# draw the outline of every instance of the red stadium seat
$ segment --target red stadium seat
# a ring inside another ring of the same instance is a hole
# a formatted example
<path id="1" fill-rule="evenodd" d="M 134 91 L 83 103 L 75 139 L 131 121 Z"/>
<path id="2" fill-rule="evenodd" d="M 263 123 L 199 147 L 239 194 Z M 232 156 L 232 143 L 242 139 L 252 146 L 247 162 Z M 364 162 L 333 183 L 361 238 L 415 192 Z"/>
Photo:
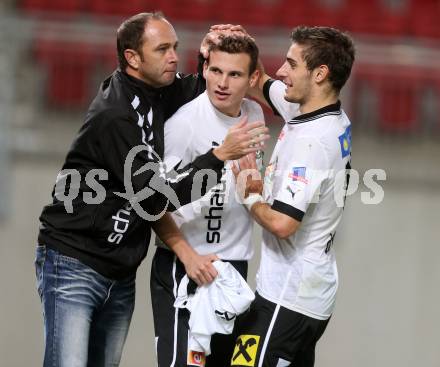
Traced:
<path id="1" fill-rule="evenodd" d="M 307 8 L 308 7 L 308 3 L 301 1 L 297 1 L 293 2 L 290 0 L 281 0 L 281 2 L 277 9 L 276 19 L 279 26 L 284 27 L 292 28 L 299 25 L 312 25 L 312 20 L 310 16 L 310 13 Z"/>
<path id="2" fill-rule="evenodd" d="M 379 105 L 378 108 L 378 127 L 381 132 L 406 134 L 416 132 L 420 126 L 420 119 L 418 115 L 420 99 L 420 91 L 424 81 L 426 71 L 421 68 L 391 65 L 366 65 L 358 64 L 353 78 L 355 83 L 363 82 L 368 84 L 371 89 L 375 91 Z"/>
<path id="3" fill-rule="evenodd" d="M 130 16 L 143 11 L 150 11 L 154 9 L 149 9 L 148 1 L 138 0 L 122 0 L 124 1 L 116 0 L 93 0 L 88 3 L 88 11 L 98 14 L 128 16 Z"/>
<path id="4" fill-rule="evenodd" d="M 346 15 L 346 0 L 341 0 L 341 4 L 336 4 L 332 6 L 323 2 L 319 0 L 313 0 L 308 3 L 308 9 L 310 21 L 311 25 L 329 26 L 339 28 L 344 23 Z"/>
<path id="5" fill-rule="evenodd" d="M 182 21 L 185 19 L 182 15 L 182 5 L 186 2 L 183 0 L 177 0 L 173 1 L 163 0 L 156 0 L 154 3 L 155 8 L 153 9 L 162 11 L 166 17 L 172 21 Z M 187 12 L 187 10 L 184 11 Z"/>
<path id="6" fill-rule="evenodd" d="M 28 11 L 39 11 L 47 9 L 49 6 L 49 1 L 47 0 L 23 0 L 19 2 L 20 9 L 21 8 Z"/>
<path id="7" fill-rule="evenodd" d="M 410 14 L 409 23 L 410 33 L 418 37 L 427 38 L 440 39 L 440 24 L 439 20 L 440 14 L 440 2 L 432 0 L 419 1 L 411 0 L 410 5 Z"/>
<path id="8" fill-rule="evenodd" d="M 240 24 L 245 25 L 246 13 L 247 12 L 246 1 L 228 0 L 213 0 L 213 7 L 214 11 L 211 16 L 213 23 L 225 23 Z"/>
<path id="9" fill-rule="evenodd" d="M 118 67 L 118 61 L 116 47 L 115 45 L 110 45 L 102 48 L 100 52 L 100 59 L 102 59 L 102 66 L 104 70 L 102 70 L 106 73 L 110 73 Z"/>
<path id="10" fill-rule="evenodd" d="M 344 11 L 344 18 L 343 27 L 353 32 L 357 33 L 396 36 L 405 36 L 408 32 L 408 7 L 402 5 L 401 9 L 391 9 L 384 4 L 384 1 L 378 0 L 362 1 L 364 0 L 347 0 L 346 7 Z"/>
<path id="11" fill-rule="evenodd" d="M 216 10 L 213 8 L 214 0 L 178 0 L 173 8 L 168 10 L 165 14 L 168 16 L 169 11 L 174 19 L 185 21 L 196 22 L 205 22 L 210 21 L 212 17 Z"/>
<path id="12" fill-rule="evenodd" d="M 257 1 L 248 0 L 244 1 L 246 11 L 243 14 L 243 24 L 247 25 L 260 26 L 279 26 L 277 17 L 278 13 L 278 9 L 281 5 L 281 0 L 261 0 Z"/>
<path id="13" fill-rule="evenodd" d="M 86 0 L 64 0 L 60 1 L 56 0 L 22 0 L 21 5 L 22 8 L 28 11 L 48 11 L 68 13 L 77 13 L 83 11 Z"/>
<path id="14" fill-rule="evenodd" d="M 288 0 L 282 0 L 277 11 L 277 22 L 286 27 L 291 28 L 300 25 L 304 25 L 315 26 L 313 25 L 340 27 L 344 20 L 345 14 L 345 4 L 343 0 L 341 5 L 330 6 L 330 4 L 326 4 L 319 0 L 313 0 L 306 2 L 292 2 Z"/>
<path id="15" fill-rule="evenodd" d="M 37 40 L 35 43 L 35 55 L 38 63 L 46 69 L 47 75 L 46 94 L 48 103 L 53 106 L 64 108 L 72 108 L 81 107 L 89 100 L 88 90 L 90 78 L 90 74 L 92 70 L 93 52 L 94 48 L 90 44 L 86 44 L 62 42 L 57 40 Z"/>

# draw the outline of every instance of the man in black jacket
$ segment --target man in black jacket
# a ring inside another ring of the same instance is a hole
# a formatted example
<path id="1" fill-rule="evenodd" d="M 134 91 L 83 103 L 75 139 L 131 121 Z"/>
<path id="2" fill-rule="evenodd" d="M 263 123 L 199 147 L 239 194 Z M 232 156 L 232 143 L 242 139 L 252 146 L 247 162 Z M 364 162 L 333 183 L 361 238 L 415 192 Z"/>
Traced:
<path id="1" fill-rule="evenodd" d="M 164 123 L 180 106 L 194 98 L 205 89 L 204 79 L 197 75 L 184 76 L 176 73 L 177 63 L 177 37 L 172 26 L 160 13 L 141 13 L 127 20 L 118 28 L 117 37 L 119 69 L 103 82 L 97 96 L 89 108 L 85 121 L 69 151 L 53 191 L 53 202 L 43 208 L 36 258 L 38 290 L 42 301 L 45 327 L 45 349 L 44 366 L 118 366 L 134 307 L 136 270 L 146 255 L 150 238 L 152 224 L 168 209 L 173 209 L 198 198 L 220 178 L 224 161 L 237 158 L 257 149 L 257 144 L 267 138 L 262 123 L 246 124 L 245 118 L 230 130 L 222 145 L 200 156 L 171 177 L 161 161 L 164 149 Z M 200 177 L 199 172 L 206 169 L 215 173 L 215 180 L 207 180 L 198 194 L 192 184 Z"/>

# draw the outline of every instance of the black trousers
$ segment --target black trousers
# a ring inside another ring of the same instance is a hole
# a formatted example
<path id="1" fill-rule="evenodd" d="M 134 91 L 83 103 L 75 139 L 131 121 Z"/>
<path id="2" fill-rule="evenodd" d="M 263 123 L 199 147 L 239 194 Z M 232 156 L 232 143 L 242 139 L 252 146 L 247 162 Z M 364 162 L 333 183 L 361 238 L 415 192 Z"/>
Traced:
<path id="1" fill-rule="evenodd" d="M 150 289 L 152 302 L 158 367 L 171 367 L 202 366 L 204 357 L 193 353 L 188 350 L 188 324 L 190 313 L 185 309 L 179 309 L 174 307 L 175 296 L 181 280 L 186 274 L 183 265 L 171 251 L 158 247 L 153 258 L 150 279 Z M 206 359 L 206 367 L 224 367 L 230 364 L 232 353 L 235 343 L 235 339 L 233 335 L 214 334 L 211 339 L 211 353 Z M 229 261 L 246 280 L 248 267 L 247 261 Z M 195 282 L 190 281 L 190 285 L 195 290 L 197 286 Z"/>
<path id="2" fill-rule="evenodd" d="M 236 345 L 230 363 L 226 366 L 236 366 L 256 367 L 260 365 L 266 367 L 285 367 L 289 366 L 300 367 L 313 367 L 315 359 L 315 346 L 325 330 L 329 320 L 318 320 L 275 304 L 256 293 L 256 297 L 247 313 L 243 314 L 235 326 L 234 333 L 236 337 Z"/>

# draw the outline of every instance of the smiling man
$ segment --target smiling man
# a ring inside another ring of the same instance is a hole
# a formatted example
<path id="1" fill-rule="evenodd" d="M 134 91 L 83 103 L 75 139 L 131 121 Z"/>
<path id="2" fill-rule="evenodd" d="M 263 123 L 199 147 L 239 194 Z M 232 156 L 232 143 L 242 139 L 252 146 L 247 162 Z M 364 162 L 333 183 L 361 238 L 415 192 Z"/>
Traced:
<path id="1" fill-rule="evenodd" d="M 225 37 L 216 45 L 211 46 L 208 59 L 204 65 L 203 74 L 206 80 L 207 90 L 194 100 L 182 107 L 165 123 L 165 160 L 167 167 L 184 166 L 202 152 L 221 144 L 229 128 L 241 121 L 263 121 L 264 117 L 261 107 L 255 102 L 244 98 L 250 87 L 254 87 L 259 75 L 256 69 L 258 57 L 258 49 L 253 40 L 247 37 Z M 229 261 L 246 279 L 247 273 L 247 262 L 253 255 L 252 235 L 253 222 L 245 207 L 235 199 L 235 182 L 231 169 L 231 162 L 227 162 L 220 184 L 212 189 L 205 197 L 174 212 L 172 216 L 183 234 L 180 240 L 189 242 L 193 249 L 200 254 L 207 256 L 212 253 L 222 260 Z M 188 310 L 173 308 L 177 289 L 186 269 L 173 253 L 160 244 L 153 259 L 150 288 L 151 292 L 157 344 L 158 365 L 162 367 L 171 366 L 203 365 L 204 357 L 188 348 Z M 207 359 L 207 366 L 225 366 L 229 362 L 234 343 L 233 336 L 215 334 L 211 340 L 211 353 Z M 171 226 L 166 224 L 167 218 L 161 219 L 162 225 L 159 231 L 169 235 Z M 208 281 L 213 279 L 215 272 L 207 273 Z M 209 269 L 211 258 L 207 257 L 205 266 Z M 179 232 L 175 230 L 175 236 L 179 237 Z M 198 357 L 198 364 L 193 360 Z"/>
<path id="2" fill-rule="evenodd" d="M 336 230 L 342 216 L 343 209 L 336 200 L 337 195 L 343 192 L 349 180 L 345 170 L 350 168 L 351 152 L 351 123 L 341 106 L 339 99 L 340 91 L 349 78 L 355 55 L 353 42 L 348 35 L 330 27 L 296 27 L 291 34 L 292 43 L 287 52 L 286 59 L 276 74 L 282 81 L 275 81 L 266 75 L 262 78 L 260 89 L 266 100 L 286 121 L 274 150 L 264 178 L 264 191 L 262 180 L 238 180 L 247 183 L 247 189 L 243 191 L 252 193 L 246 198 L 250 214 L 263 228 L 263 236 L 261 260 L 257 276 L 256 299 L 238 327 L 239 335 L 230 366 L 281 367 L 287 366 L 304 367 L 313 367 L 315 358 L 315 345 L 325 330 L 334 309 L 338 278 L 335 255 L 333 244 Z M 241 170 L 257 168 L 255 162 L 247 157 L 239 161 Z M 239 169 L 234 169 L 234 173 L 239 177 Z"/>

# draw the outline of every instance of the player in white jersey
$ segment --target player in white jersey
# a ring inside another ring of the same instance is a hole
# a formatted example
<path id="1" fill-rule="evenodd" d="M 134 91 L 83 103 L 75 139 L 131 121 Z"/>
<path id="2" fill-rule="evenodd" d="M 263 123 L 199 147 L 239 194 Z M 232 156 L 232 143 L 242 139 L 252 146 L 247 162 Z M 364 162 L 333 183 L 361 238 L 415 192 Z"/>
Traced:
<path id="1" fill-rule="evenodd" d="M 205 151 L 221 144 L 230 127 L 245 119 L 251 122 L 264 120 L 262 109 L 256 102 L 244 98 L 249 88 L 255 85 L 258 79 L 258 72 L 256 68 L 258 57 L 258 49 L 254 41 L 247 37 L 225 37 L 218 44 L 211 47 L 208 60 L 204 67 L 204 75 L 207 85 L 206 91 L 198 97 L 178 110 L 165 124 L 165 149 L 164 160 L 168 168 L 180 166 L 192 161 L 199 151 Z M 235 179 L 229 162 L 225 167 L 220 184 L 213 188 L 201 199 L 190 205 L 183 206 L 173 213 L 172 217 L 186 239 L 198 254 L 207 255 L 215 253 L 218 258 L 230 262 L 246 279 L 247 273 L 247 261 L 253 256 L 253 248 L 251 240 L 253 221 L 244 205 L 238 202 L 235 197 Z M 177 309 L 173 307 L 179 282 L 185 274 L 184 266 L 169 249 L 159 243 L 153 261 L 151 275 L 151 291 L 157 348 L 158 366 L 204 366 L 205 356 L 200 353 L 188 350 L 188 311 L 184 309 Z M 211 352 L 206 361 L 207 366 L 224 366 L 229 363 L 235 340 L 233 336 L 216 334 L 211 340 Z"/>
<path id="2" fill-rule="evenodd" d="M 250 311 L 239 325 L 236 345 L 230 366 L 284 366 L 309 367 L 314 365 L 315 345 L 325 329 L 334 307 L 338 278 L 333 243 L 336 229 L 343 211 L 345 189 L 347 184 L 346 169 L 350 169 L 351 147 L 351 133 L 350 122 L 339 102 L 339 93 L 349 76 L 354 59 L 354 44 L 346 34 L 329 27 L 296 27 L 292 33 L 292 43 L 287 53 L 286 60 L 277 73 L 284 83 L 271 81 L 268 76 L 263 76 L 260 86 L 269 104 L 287 121 L 280 134 L 264 178 L 264 191 L 262 180 L 246 180 L 246 169 L 255 169 L 255 163 L 248 157 L 241 159 L 238 167 L 233 169 L 238 181 L 246 184 L 246 192 L 251 192 L 244 200 L 252 216 L 263 228 L 263 236 L 261 261 L 257 276 L 257 295 Z M 295 117 L 298 106 L 300 115 Z"/>

